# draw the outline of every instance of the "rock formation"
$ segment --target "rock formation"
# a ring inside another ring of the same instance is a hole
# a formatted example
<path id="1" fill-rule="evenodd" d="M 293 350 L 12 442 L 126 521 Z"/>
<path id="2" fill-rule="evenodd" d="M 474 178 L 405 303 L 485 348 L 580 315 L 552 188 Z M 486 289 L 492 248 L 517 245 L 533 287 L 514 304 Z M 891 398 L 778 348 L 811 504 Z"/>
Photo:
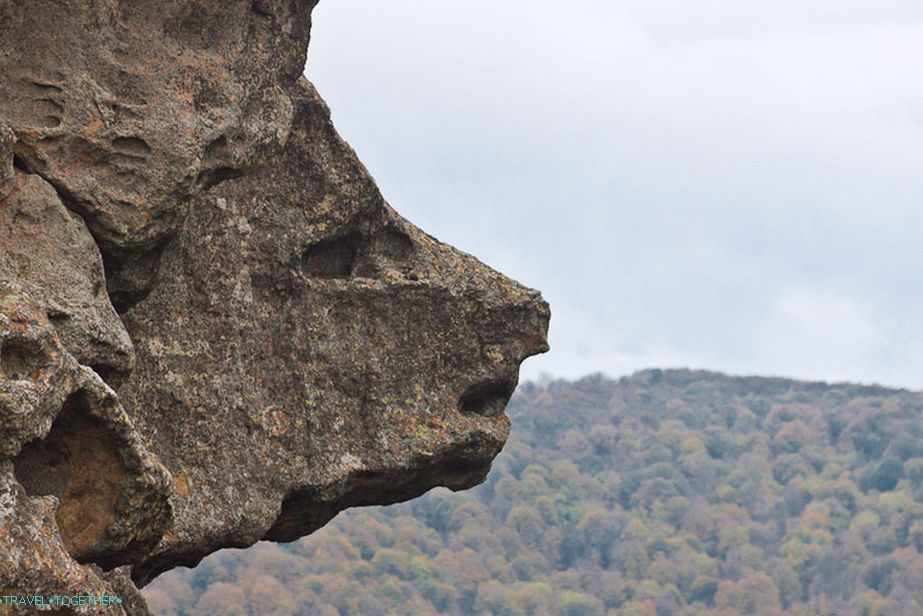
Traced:
<path id="1" fill-rule="evenodd" d="M 57 606 L 54 613 L 146 614 L 137 587 L 176 565 L 192 566 L 213 550 L 265 540 L 286 541 L 311 533 L 343 508 L 409 499 L 439 484 L 459 490 L 481 482 L 509 432 L 504 410 L 524 358 L 546 350 L 547 306 L 540 296 L 422 232 L 389 208 L 358 158 L 336 133 L 323 100 L 303 75 L 313 2 L 308 0 L 0 0 L 0 595 L 116 595 L 123 601 L 115 607 Z M 1 604 L 0 614 L 37 611 Z"/>

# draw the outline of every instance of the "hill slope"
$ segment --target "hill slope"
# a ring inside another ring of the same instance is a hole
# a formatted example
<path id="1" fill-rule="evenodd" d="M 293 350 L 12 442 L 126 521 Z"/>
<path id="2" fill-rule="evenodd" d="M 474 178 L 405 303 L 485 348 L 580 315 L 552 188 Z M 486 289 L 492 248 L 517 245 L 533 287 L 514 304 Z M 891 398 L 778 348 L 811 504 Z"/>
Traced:
<path id="1" fill-rule="evenodd" d="M 805 383 L 783 379 L 737 378 L 706 372 L 649 370 L 615 381 L 600 376 L 521 387 L 511 404 L 512 437 L 485 484 L 460 495 L 440 489 L 405 505 L 348 511 L 315 535 L 287 545 L 261 544 L 246 551 L 226 551 L 209 557 L 197 569 L 169 572 L 145 591 L 154 614 L 353 614 L 654 615 L 661 616 L 843 613 L 868 615 L 923 614 L 923 394 L 873 387 Z"/>

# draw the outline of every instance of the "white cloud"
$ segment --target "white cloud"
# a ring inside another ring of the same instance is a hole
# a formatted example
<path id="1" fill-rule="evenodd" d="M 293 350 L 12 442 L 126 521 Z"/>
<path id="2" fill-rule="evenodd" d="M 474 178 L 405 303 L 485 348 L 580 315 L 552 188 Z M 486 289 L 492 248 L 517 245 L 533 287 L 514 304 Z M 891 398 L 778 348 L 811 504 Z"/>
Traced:
<path id="1" fill-rule="evenodd" d="M 552 354 L 528 363 L 527 374 L 545 369 L 568 375 L 599 369 L 614 372 L 679 362 L 738 372 L 881 381 L 923 388 L 923 321 L 914 308 L 923 301 L 923 245 L 919 240 L 923 195 L 923 4 L 894 0 L 781 0 L 771 3 L 605 0 L 323 1 L 316 10 L 308 73 L 331 104 L 335 122 L 379 180 L 389 201 L 423 228 L 545 292 L 553 307 Z"/>
<path id="2" fill-rule="evenodd" d="M 789 372 L 826 380 L 866 380 L 876 372 L 876 362 L 886 353 L 888 340 L 882 324 L 877 321 L 874 305 L 869 300 L 834 289 L 813 287 L 808 285 L 792 285 L 782 289 L 770 306 L 767 315 L 754 331 L 754 360 L 767 366 L 786 366 Z"/>

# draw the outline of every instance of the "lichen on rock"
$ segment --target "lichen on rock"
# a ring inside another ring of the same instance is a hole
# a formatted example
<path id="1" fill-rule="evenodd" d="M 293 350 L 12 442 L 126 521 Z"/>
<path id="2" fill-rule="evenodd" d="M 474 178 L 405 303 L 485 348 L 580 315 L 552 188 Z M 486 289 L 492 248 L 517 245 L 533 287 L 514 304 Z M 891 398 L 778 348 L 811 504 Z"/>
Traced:
<path id="1" fill-rule="evenodd" d="M 367 171 L 333 127 L 328 108 L 302 74 L 314 2 L 293 0 L 140 2 L 0 0 L 0 426 L 0 589 L 29 594 L 125 594 L 124 614 L 145 612 L 134 588 L 173 566 L 194 564 L 214 550 L 266 540 L 288 541 L 314 531 L 345 507 L 407 500 L 439 484 L 460 490 L 482 481 L 510 429 L 503 409 L 516 384 L 520 362 L 544 350 L 549 311 L 541 296 L 418 230 L 385 202 Z"/>

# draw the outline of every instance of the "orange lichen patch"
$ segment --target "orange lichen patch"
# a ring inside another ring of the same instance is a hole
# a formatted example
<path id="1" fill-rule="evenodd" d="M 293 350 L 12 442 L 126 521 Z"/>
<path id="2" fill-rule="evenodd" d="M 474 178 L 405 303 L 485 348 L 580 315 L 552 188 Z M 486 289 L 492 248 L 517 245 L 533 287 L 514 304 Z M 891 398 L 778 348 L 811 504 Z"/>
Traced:
<path id="1" fill-rule="evenodd" d="M 97 116 L 86 125 L 85 129 L 85 133 L 89 136 L 95 138 L 104 124 L 103 119 Z"/>
<path id="2" fill-rule="evenodd" d="M 32 549 L 37 559 L 41 562 L 48 562 L 54 557 L 49 557 L 43 548 L 41 543 L 36 541 L 32 541 L 31 544 Z"/>
<path id="3" fill-rule="evenodd" d="M 165 533 L 162 539 L 168 543 L 175 543 L 178 539 L 178 535 L 174 531 L 170 530 Z"/>
<path id="4" fill-rule="evenodd" d="M 86 430 L 75 435 L 78 440 L 76 444 L 78 458 L 84 462 L 73 475 L 64 494 L 56 517 L 66 542 L 75 554 L 79 554 L 102 538 L 107 528 L 116 518 L 115 507 L 121 485 L 128 477 L 120 461 L 111 449 L 95 447 L 101 436 L 97 430 Z"/>
<path id="5" fill-rule="evenodd" d="M 183 472 L 178 474 L 174 477 L 174 481 L 176 493 L 181 497 L 187 497 L 189 493 L 189 484 L 187 475 Z"/>
<path id="6" fill-rule="evenodd" d="M 14 144 L 13 149 L 16 154 L 22 156 L 35 155 L 37 152 L 36 148 L 32 145 L 22 140 L 17 140 Z M 37 135 L 33 135 L 28 131 L 21 131 L 20 136 L 24 138 L 29 137 L 37 137 Z"/>

